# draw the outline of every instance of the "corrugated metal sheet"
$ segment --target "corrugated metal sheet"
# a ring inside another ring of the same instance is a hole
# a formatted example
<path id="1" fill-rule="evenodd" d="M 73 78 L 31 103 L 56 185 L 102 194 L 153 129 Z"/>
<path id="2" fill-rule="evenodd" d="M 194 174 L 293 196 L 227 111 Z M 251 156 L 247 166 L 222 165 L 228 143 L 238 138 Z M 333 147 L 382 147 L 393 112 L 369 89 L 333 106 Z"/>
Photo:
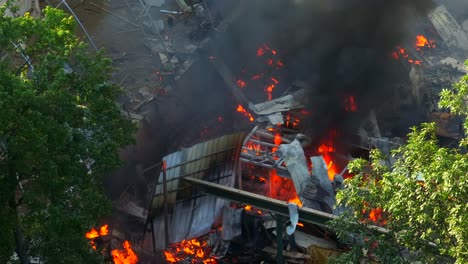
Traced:
<path id="1" fill-rule="evenodd" d="M 227 201 L 211 196 L 205 196 L 180 179 L 188 176 L 213 182 L 232 187 L 234 184 L 237 167 L 237 160 L 244 137 L 244 133 L 238 133 L 217 138 L 191 147 L 169 155 L 164 158 L 166 162 L 167 202 L 170 216 L 169 233 L 169 239 L 172 244 L 188 238 L 197 237 L 206 233 L 210 230 L 213 224 L 221 215 L 222 208 Z M 163 176 L 161 171 L 151 204 L 151 216 L 155 216 L 152 221 L 155 229 L 154 236 L 157 248 L 165 248 L 164 241 L 163 191 Z"/>

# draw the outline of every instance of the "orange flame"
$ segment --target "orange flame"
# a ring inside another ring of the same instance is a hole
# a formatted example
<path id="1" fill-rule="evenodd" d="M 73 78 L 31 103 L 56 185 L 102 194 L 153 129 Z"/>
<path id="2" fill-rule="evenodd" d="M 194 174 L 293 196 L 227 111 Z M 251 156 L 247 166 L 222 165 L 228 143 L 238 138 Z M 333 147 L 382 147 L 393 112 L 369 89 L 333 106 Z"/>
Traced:
<path id="1" fill-rule="evenodd" d="M 191 263 L 212 263 L 214 264 L 218 262 L 212 258 L 206 258 L 207 255 L 209 255 L 211 249 L 207 245 L 206 241 L 200 241 L 196 239 L 192 239 L 190 240 L 184 240 L 171 246 L 169 249 L 164 251 L 165 257 L 167 262 L 174 263 L 187 259 L 187 257 L 191 257 L 192 259 Z"/>
<path id="2" fill-rule="evenodd" d="M 275 169 L 270 171 L 270 197 L 288 202 L 295 203 L 299 206 L 303 206 L 298 196 L 293 183 L 291 179 L 278 176 Z"/>
<path id="3" fill-rule="evenodd" d="M 418 35 L 416 38 L 416 46 L 418 47 L 422 47 L 426 46 L 429 43 L 426 37 L 422 35 Z"/>
<path id="4" fill-rule="evenodd" d="M 86 238 L 91 239 L 93 239 L 99 237 L 99 234 L 97 230 L 93 228 L 90 231 L 85 234 Z"/>
<path id="5" fill-rule="evenodd" d="M 300 119 L 291 117 L 290 113 L 289 115 L 288 113 L 285 118 L 285 127 L 290 128 L 296 128 L 300 123 Z"/>
<path id="6" fill-rule="evenodd" d="M 100 236 L 104 236 L 108 235 L 109 231 L 108 228 L 108 224 L 101 226 L 98 231 L 94 228 L 92 228 L 89 232 L 85 233 L 85 237 L 89 239 L 94 239 Z"/>
<path id="7" fill-rule="evenodd" d="M 124 249 L 120 250 L 116 249 L 112 250 L 111 254 L 113 258 L 114 263 L 117 264 L 135 264 L 138 262 L 138 258 L 134 251 L 133 250 L 129 242 L 130 241 L 125 241 L 123 245 Z"/>
<path id="8" fill-rule="evenodd" d="M 196 253 L 196 257 L 201 258 L 205 257 L 204 256 L 204 253 L 202 249 L 198 249 Z"/>
<path id="9" fill-rule="evenodd" d="M 297 195 L 293 198 L 288 200 L 289 203 L 294 203 L 300 207 L 302 206 L 302 203 Z"/>
<path id="10" fill-rule="evenodd" d="M 256 156 L 260 156 L 262 152 L 261 145 L 250 142 L 248 142 L 246 148 L 247 146 L 247 149 L 243 149 L 244 154 L 249 152 L 249 150 L 253 152 Z"/>
<path id="11" fill-rule="evenodd" d="M 430 48 L 434 48 L 436 47 L 435 42 L 434 40 L 429 40 L 423 35 L 417 35 L 416 37 L 416 41 L 415 45 L 417 50 L 420 51 L 422 47 Z"/>
<path id="12" fill-rule="evenodd" d="M 280 134 L 279 133 L 275 133 L 274 140 L 274 144 L 277 146 L 278 146 L 282 143 L 282 139 Z M 278 149 L 278 147 L 274 147 L 272 149 L 272 153 L 275 153 Z"/>
<path id="13" fill-rule="evenodd" d="M 109 231 L 108 229 L 108 225 L 107 224 L 102 226 L 101 226 L 99 234 L 100 236 L 104 236 L 108 235 Z"/>
<path id="14" fill-rule="evenodd" d="M 269 85 L 265 88 L 266 93 L 267 91 L 268 100 L 272 101 L 272 94 L 274 87 L 275 89 L 278 83 L 279 85 L 279 83 L 278 79 L 272 77 L 271 80 L 273 83 Z"/>
<path id="15" fill-rule="evenodd" d="M 254 122 L 255 119 L 254 118 L 249 112 L 247 112 L 243 106 L 239 104 L 237 108 L 236 107 L 236 111 L 243 114 L 244 116 L 248 117 L 250 122 Z"/>
<path id="16" fill-rule="evenodd" d="M 404 48 L 400 47 L 397 47 L 395 52 L 392 53 L 393 58 L 399 60 L 397 59 L 403 58 L 407 60 L 410 64 L 418 65 L 422 65 L 422 62 L 419 60 L 414 60 L 409 58 L 409 55 Z"/>
<path id="17" fill-rule="evenodd" d="M 165 256 L 166 260 L 167 261 L 171 263 L 175 263 L 175 262 L 179 261 L 179 259 L 175 257 L 172 253 L 168 251 L 164 251 Z"/>
<path id="18" fill-rule="evenodd" d="M 244 88 L 247 84 L 246 82 L 240 79 L 239 78 L 236 82 L 237 86 L 240 88 Z"/>
<path id="19" fill-rule="evenodd" d="M 335 149 L 333 141 L 334 141 L 334 137 L 336 136 L 336 131 L 332 130 L 327 141 L 327 142 L 322 143 L 318 148 L 318 153 L 321 154 L 324 159 L 327 166 L 328 174 L 329 179 L 332 181 L 334 180 L 334 176 L 338 173 L 338 168 L 332 159 L 331 154 L 335 152 Z"/>

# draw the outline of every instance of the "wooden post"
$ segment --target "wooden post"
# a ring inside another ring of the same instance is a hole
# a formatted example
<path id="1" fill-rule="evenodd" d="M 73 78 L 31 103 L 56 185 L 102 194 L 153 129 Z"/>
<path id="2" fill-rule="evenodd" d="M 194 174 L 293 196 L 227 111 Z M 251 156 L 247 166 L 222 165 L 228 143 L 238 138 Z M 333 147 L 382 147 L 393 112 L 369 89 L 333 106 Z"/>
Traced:
<path id="1" fill-rule="evenodd" d="M 164 225 L 165 245 L 166 249 L 169 245 L 169 235 L 168 207 L 167 202 L 168 204 L 167 189 L 167 184 L 166 165 L 166 161 L 163 161 L 163 200 L 164 220 Z"/>

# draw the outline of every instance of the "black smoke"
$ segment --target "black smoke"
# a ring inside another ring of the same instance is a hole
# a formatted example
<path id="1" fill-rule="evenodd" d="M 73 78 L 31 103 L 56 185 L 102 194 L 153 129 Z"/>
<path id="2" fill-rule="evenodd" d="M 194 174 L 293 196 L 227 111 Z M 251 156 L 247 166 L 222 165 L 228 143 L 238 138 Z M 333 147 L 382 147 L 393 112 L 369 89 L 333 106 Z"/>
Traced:
<path id="1" fill-rule="evenodd" d="M 314 135 L 318 137 L 331 128 L 337 128 L 346 134 L 355 131 L 370 109 L 378 109 L 383 105 L 392 103 L 389 98 L 408 76 L 401 68 L 401 64 L 396 62 L 390 55 L 395 48 L 414 36 L 413 27 L 418 16 L 423 18 L 432 5 L 432 0 L 297 0 L 257 0 L 244 2 L 244 12 L 229 30 L 227 39 L 223 44 L 224 54 L 232 60 L 234 65 L 244 63 L 252 49 L 252 44 L 268 43 L 283 53 L 289 80 L 303 80 L 310 84 L 308 91 L 309 108 L 313 111 L 307 122 Z M 344 99 L 351 95 L 355 97 L 358 107 L 358 113 L 344 112 Z"/>

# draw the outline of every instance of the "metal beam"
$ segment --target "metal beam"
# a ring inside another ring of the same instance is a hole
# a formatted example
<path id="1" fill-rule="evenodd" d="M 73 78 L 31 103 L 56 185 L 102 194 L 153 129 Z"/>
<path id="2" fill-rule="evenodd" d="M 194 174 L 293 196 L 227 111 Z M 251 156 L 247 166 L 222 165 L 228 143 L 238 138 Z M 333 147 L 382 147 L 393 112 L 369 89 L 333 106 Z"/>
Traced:
<path id="1" fill-rule="evenodd" d="M 248 204 L 257 208 L 265 210 L 278 215 L 289 217 L 288 203 L 284 201 L 279 200 L 256 194 L 210 182 L 189 177 L 183 179 L 188 182 L 205 193 L 217 196 L 229 200 L 245 204 Z M 308 208 L 298 208 L 299 218 L 301 221 L 323 226 L 325 226 L 327 222 L 335 218 L 336 216 L 316 210 Z"/>
<path id="2" fill-rule="evenodd" d="M 235 78 L 233 73 L 232 72 L 225 63 L 221 60 L 219 56 L 216 56 L 216 58 L 209 61 L 214 65 L 214 68 L 219 74 L 222 78 L 227 86 L 238 102 L 246 108 L 251 104 L 250 102 L 243 92 L 237 87 L 236 82 L 236 78 Z"/>
<path id="3" fill-rule="evenodd" d="M 261 209 L 271 212 L 272 214 L 281 215 L 289 217 L 288 203 L 287 202 L 252 193 L 210 182 L 189 177 L 187 177 L 182 179 L 195 187 L 208 194 L 214 195 L 218 197 L 237 202 L 250 205 L 255 207 Z M 298 208 L 299 219 L 303 222 L 324 226 L 331 220 L 336 218 L 338 216 L 309 208 Z M 377 226 L 371 225 L 366 227 L 383 234 L 389 234 L 390 230 Z"/>

